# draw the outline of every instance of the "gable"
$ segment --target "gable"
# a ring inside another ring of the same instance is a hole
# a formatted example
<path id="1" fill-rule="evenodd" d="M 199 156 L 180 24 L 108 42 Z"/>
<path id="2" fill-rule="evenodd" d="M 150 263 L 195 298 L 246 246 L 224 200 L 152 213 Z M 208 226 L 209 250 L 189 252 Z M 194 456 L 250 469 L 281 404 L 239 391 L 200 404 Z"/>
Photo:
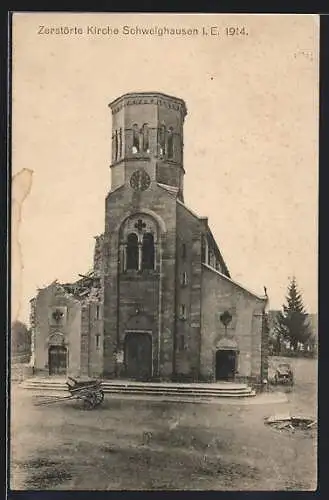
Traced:
<path id="1" fill-rule="evenodd" d="M 234 281 L 229 277 L 220 272 L 208 265 L 203 263 L 202 266 L 204 273 L 210 273 L 219 280 L 223 280 L 234 289 L 252 298 L 265 303 L 268 301 L 268 297 L 264 295 L 263 296 L 252 291 L 248 289 L 239 283 Z"/>

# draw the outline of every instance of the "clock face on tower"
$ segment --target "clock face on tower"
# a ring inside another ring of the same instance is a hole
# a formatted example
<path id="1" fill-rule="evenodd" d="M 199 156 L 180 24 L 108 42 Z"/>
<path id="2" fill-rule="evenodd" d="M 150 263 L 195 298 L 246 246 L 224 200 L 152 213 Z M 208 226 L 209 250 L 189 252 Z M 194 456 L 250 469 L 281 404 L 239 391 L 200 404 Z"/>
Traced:
<path id="1" fill-rule="evenodd" d="M 130 184 L 133 189 L 137 191 L 143 191 L 147 189 L 150 185 L 150 177 L 146 171 L 142 169 L 138 170 L 136 170 L 131 176 L 130 180 Z"/>

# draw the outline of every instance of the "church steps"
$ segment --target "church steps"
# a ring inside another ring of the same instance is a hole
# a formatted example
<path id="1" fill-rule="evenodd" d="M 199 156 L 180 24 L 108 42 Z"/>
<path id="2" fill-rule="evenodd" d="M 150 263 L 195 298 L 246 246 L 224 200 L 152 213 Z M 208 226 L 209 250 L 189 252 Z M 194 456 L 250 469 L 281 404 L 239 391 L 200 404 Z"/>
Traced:
<path id="1" fill-rule="evenodd" d="M 103 393 L 117 395 L 136 395 L 176 397 L 180 398 L 184 397 L 189 398 L 200 398 L 235 397 L 239 398 L 252 396 L 256 393 L 245 384 L 192 384 L 188 385 L 184 384 L 170 384 L 166 383 L 162 384 L 155 383 L 129 382 L 111 382 L 103 381 L 102 384 Z M 21 387 L 35 391 L 48 393 L 53 392 L 67 392 L 67 387 L 64 380 L 41 380 L 37 378 L 25 380 L 21 385 Z"/>
<path id="2" fill-rule="evenodd" d="M 102 385 L 103 389 L 107 389 L 108 391 L 117 390 L 123 391 L 132 390 L 136 392 L 143 391 L 146 389 L 151 391 L 155 393 L 158 392 L 186 393 L 195 393 L 197 392 L 205 394 L 210 393 L 216 393 L 220 394 L 224 392 L 229 392 L 233 394 L 241 392 L 248 392 L 250 388 L 244 387 L 232 389 L 228 387 L 226 388 L 215 388 L 217 387 L 202 388 L 194 387 L 192 384 L 190 388 L 184 387 L 170 387 L 166 386 L 160 387 L 154 387 L 147 384 L 139 386 L 131 385 L 108 384 L 107 385 L 105 381 Z"/>
<path id="3" fill-rule="evenodd" d="M 130 389 L 113 389 L 103 388 L 104 392 L 110 394 L 142 394 L 158 396 L 167 395 L 177 396 L 200 397 L 204 396 L 207 397 L 243 397 L 252 395 L 252 391 L 245 391 L 241 392 L 237 391 L 232 392 L 226 391 L 217 392 L 193 391 L 189 392 L 181 391 L 167 391 L 169 390 L 156 391 L 145 388 L 138 391 L 132 388 Z"/>

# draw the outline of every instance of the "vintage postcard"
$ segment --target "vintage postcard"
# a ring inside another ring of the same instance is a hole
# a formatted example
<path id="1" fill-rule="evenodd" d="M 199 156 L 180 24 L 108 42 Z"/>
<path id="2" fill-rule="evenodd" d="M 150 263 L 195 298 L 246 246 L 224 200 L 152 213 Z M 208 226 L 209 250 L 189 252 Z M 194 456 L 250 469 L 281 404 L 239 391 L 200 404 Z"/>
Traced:
<path id="1" fill-rule="evenodd" d="M 10 369 L 10 490 L 117 490 L 314 491 L 317 487 L 317 379 L 318 334 L 317 287 L 319 71 L 319 15 L 147 14 L 15 12 L 12 17 L 12 200 Z"/>

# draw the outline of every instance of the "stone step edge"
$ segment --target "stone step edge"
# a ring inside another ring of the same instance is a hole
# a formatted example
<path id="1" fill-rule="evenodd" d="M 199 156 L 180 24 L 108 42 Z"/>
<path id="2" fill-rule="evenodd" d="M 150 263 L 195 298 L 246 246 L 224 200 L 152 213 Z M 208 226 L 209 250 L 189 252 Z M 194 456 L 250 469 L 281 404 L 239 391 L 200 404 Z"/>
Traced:
<path id="1" fill-rule="evenodd" d="M 237 397 L 237 398 L 253 396 L 256 393 L 254 391 L 250 391 L 238 393 L 237 392 L 231 393 L 227 392 L 217 393 L 204 393 L 196 392 L 192 394 L 180 393 L 157 392 L 147 391 L 133 392 L 135 391 L 106 391 L 105 389 L 104 393 L 111 395 L 128 395 L 133 396 L 145 395 L 157 397 L 167 396 L 168 397 L 188 397 L 192 399 L 195 398 L 221 398 L 228 397 L 232 398 Z M 45 390 L 41 390 L 45 393 L 51 394 L 56 393 L 61 393 L 67 395 L 69 394 L 65 391 L 57 389 L 49 389 Z M 33 390 L 40 393 L 36 388 L 27 388 L 27 390 Z"/>
<path id="2" fill-rule="evenodd" d="M 219 401 L 223 402 L 226 400 L 232 400 L 234 396 L 212 397 L 192 398 L 176 396 L 176 397 L 172 396 L 154 395 L 150 396 L 146 395 L 143 399 L 143 395 L 137 395 L 136 400 L 144 400 L 142 399 L 148 400 L 154 397 L 159 401 L 167 402 L 180 403 L 204 403 L 219 402 Z M 112 396 L 115 399 L 120 399 L 126 397 L 132 397 L 128 394 L 116 394 Z M 242 399 L 244 400 L 257 395 L 255 393 L 253 394 L 238 397 L 239 401 Z"/>
<path id="3" fill-rule="evenodd" d="M 191 392 L 198 391 L 207 392 L 211 392 L 232 391 L 230 392 L 238 391 L 249 390 L 249 387 L 215 387 L 194 387 L 192 386 L 188 388 L 186 387 L 169 387 L 165 386 L 161 387 L 155 387 L 147 385 L 143 386 L 124 385 L 114 384 L 102 384 L 102 388 L 115 389 L 132 389 L 137 391 L 142 390 L 146 390 L 144 389 L 155 391 L 161 391 L 166 390 L 169 392 L 177 392 L 175 391 L 184 392 Z"/>
<path id="4" fill-rule="evenodd" d="M 155 388 L 148 386 L 144 386 L 137 387 L 131 386 L 109 385 L 102 385 L 102 389 L 106 391 L 133 391 L 137 392 L 150 391 L 155 393 L 160 392 L 174 393 L 179 393 L 192 394 L 197 392 L 205 394 L 210 393 L 220 393 L 227 392 L 234 393 L 249 392 L 253 389 L 251 387 L 231 389 L 231 388 L 212 388 L 207 389 L 197 388 L 192 388 L 188 389 L 184 388 L 171 388 L 165 387 L 159 388 Z M 50 390 L 57 389 L 66 391 L 67 389 L 65 385 L 39 384 L 23 383 L 22 386 L 24 388 L 34 388 L 39 389 Z"/>
<path id="5" fill-rule="evenodd" d="M 234 391 L 249 390 L 250 386 L 245 385 L 240 387 L 216 387 L 208 386 L 210 387 L 195 386 L 191 385 L 190 387 L 184 386 L 155 386 L 146 384 L 140 385 L 127 384 L 123 384 L 101 383 L 101 388 L 126 389 L 143 390 L 148 389 L 156 391 L 158 390 L 161 391 L 166 390 L 174 392 L 179 391 L 184 391 L 188 392 L 193 391 L 202 391 L 206 392 L 209 391 L 213 392 L 222 391 Z M 32 381 L 24 380 L 21 385 L 23 387 L 31 386 L 32 387 L 45 387 L 43 388 L 52 387 L 67 388 L 66 383 L 57 383 Z"/>
<path id="6" fill-rule="evenodd" d="M 247 397 L 253 395 L 253 391 L 240 393 L 235 392 L 235 393 L 224 392 L 220 393 L 207 393 L 197 392 L 189 394 L 183 393 L 174 393 L 162 392 L 142 391 L 138 392 L 130 391 L 104 391 L 105 394 L 119 394 L 136 395 L 136 396 L 145 394 L 143 395 L 161 396 L 176 397 L 204 398 L 211 397 L 209 398 L 232 397 Z"/>
<path id="7" fill-rule="evenodd" d="M 118 399 L 123 398 L 132 399 L 136 398 L 136 400 L 146 398 L 153 398 L 157 400 L 163 399 L 167 401 L 181 401 L 198 402 L 196 401 L 205 402 L 211 400 L 242 400 L 251 398 L 257 395 L 254 391 L 253 393 L 242 395 L 237 395 L 209 396 L 205 396 L 199 395 L 194 397 L 190 396 L 182 395 L 151 394 L 139 394 L 119 393 L 107 394 L 114 399 Z M 40 396 L 39 394 L 34 396 Z M 53 393 L 54 397 L 56 395 Z M 65 394 L 62 395 L 65 396 Z"/>
<path id="8" fill-rule="evenodd" d="M 222 387 L 211 387 L 216 384 L 211 383 L 202 385 L 203 384 L 195 383 L 191 382 L 190 384 L 179 384 L 173 383 L 172 385 L 168 383 L 164 384 L 152 382 L 113 382 L 109 380 L 103 380 L 101 383 L 102 386 L 106 386 L 135 387 L 146 387 L 156 388 L 183 389 L 206 389 L 204 390 L 213 389 L 226 389 L 224 382 Z M 54 385 L 63 387 L 64 386 L 66 387 L 65 381 L 62 380 L 58 381 L 49 379 L 36 379 L 30 378 L 24 380 L 23 383 L 28 383 L 40 385 Z M 244 383 L 238 384 L 233 384 L 227 383 L 231 390 L 239 389 L 238 390 L 250 387 L 249 385 Z"/>
<path id="9" fill-rule="evenodd" d="M 209 403 L 222 404 L 229 403 L 244 404 L 248 402 L 253 400 L 257 393 L 242 397 L 200 397 L 196 398 L 175 396 L 157 395 L 141 395 L 121 394 L 117 393 L 112 395 L 111 395 L 113 400 L 123 400 L 146 401 L 150 401 L 154 400 L 158 402 L 163 402 L 199 404 L 205 404 Z M 69 399 L 66 401 L 70 401 Z"/>

